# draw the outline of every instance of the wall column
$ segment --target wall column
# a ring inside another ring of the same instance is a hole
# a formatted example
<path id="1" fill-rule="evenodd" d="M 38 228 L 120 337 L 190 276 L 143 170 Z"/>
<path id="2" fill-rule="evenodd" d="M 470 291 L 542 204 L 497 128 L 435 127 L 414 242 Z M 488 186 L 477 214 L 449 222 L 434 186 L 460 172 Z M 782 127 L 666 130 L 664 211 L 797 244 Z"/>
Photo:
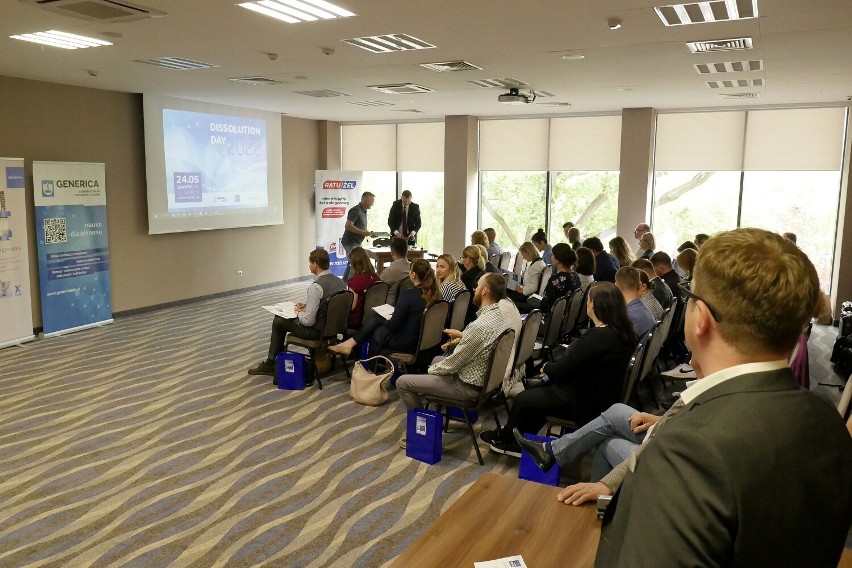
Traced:
<path id="1" fill-rule="evenodd" d="M 637 224 L 650 222 L 650 198 L 653 185 L 653 169 L 656 117 L 656 110 L 652 108 L 623 109 L 622 116 L 619 189 L 616 234 L 625 238 L 629 246 L 635 248 L 636 243 L 633 237 L 633 232 Z"/>
<path id="2" fill-rule="evenodd" d="M 468 243 L 470 233 L 474 231 L 477 223 L 478 209 L 478 118 L 471 116 L 446 116 L 445 121 L 444 194 L 444 250 L 457 257 Z"/>
<path id="3" fill-rule="evenodd" d="M 852 244 L 852 200 L 849 195 L 849 191 L 852 187 L 852 142 L 852 108 L 847 112 L 846 139 L 846 145 L 844 149 L 843 168 L 841 176 L 841 188 L 838 215 L 837 237 L 835 247 L 832 283 L 831 304 L 835 321 L 839 320 L 841 303 L 852 298 Z M 846 218 L 850 219 L 850 223 L 846 223 Z"/>
<path id="4" fill-rule="evenodd" d="M 341 170 L 341 127 L 339 122 L 329 121 L 318 121 L 319 135 L 320 163 L 318 169 L 325 170 Z"/>

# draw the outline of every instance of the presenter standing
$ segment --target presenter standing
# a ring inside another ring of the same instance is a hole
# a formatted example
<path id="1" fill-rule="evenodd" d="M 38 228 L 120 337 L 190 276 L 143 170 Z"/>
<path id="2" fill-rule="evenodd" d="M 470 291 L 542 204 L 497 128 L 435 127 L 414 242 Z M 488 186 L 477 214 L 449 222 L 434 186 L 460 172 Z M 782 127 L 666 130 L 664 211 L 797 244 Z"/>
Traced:
<path id="1" fill-rule="evenodd" d="M 360 202 L 349 210 L 347 216 L 344 233 L 341 239 L 341 243 L 347 255 L 348 256 L 356 247 L 361 247 L 365 237 L 373 235 L 367 228 L 367 211 L 373 206 L 375 199 L 375 195 L 368 191 L 362 194 Z M 343 282 L 348 282 L 350 271 L 350 267 L 348 264 L 343 276 Z"/>
<path id="2" fill-rule="evenodd" d="M 416 237 L 421 225 L 421 219 L 419 205 L 412 202 L 412 194 L 408 189 L 402 192 L 401 199 L 394 202 L 390 210 L 388 221 L 389 228 L 392 235 L 407 240 L 409 246 L 416 244 Z"/>

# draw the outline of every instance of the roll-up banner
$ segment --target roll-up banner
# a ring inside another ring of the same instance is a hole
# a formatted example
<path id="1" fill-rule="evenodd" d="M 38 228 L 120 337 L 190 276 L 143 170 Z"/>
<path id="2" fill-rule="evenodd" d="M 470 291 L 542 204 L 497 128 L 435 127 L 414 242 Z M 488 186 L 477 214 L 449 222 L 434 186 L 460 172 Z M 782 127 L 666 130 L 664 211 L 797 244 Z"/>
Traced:
<path id="1" fill-rule="evenodd" d="M 24 160 L 17 158 L 0 158 L 0 347 L 19 344 L 34 339 L 29 271 L 29 252 L 25 193 Z"/>
<path id="2" fill-rule="evenodd" d="M 315 192 L 317 247 L 328 251 L 330 259 L 330 269 L 333 274 L 340 276 L 344 274 L 348 261 L 345 251 L 341 243 L 349 209 L 360 201 L 360 196 L 363 191 L 362 183 L 363 171 L 341 171 L 315 170 Z"/>
<path id="3" fill-rule="evenodd" d="M 33 174 L 43 330 L 45 337 L 78 330 L 113 321 L 112 317 L 104 163 L 33 162 Z"/>

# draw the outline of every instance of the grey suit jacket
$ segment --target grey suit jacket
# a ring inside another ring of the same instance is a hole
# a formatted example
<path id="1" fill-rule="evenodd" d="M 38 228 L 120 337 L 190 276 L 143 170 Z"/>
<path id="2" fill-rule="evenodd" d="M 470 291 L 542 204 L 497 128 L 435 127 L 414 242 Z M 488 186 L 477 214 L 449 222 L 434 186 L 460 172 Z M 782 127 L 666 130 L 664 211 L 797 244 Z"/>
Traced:
<path id="1" fill-rule="evenodd" d="M 751 566 L 837 566 L 852 517 L 852 441 L 837 411 L 821 399 L 798 387 L 789 369 L 737 376 L 701 394 L 668 422 L 665 429 L 649 441 L 642 455 L 635 461 L 605 515 L 595 566 Z"/>
<path id="2" fill-rule="evenodd" d="M 410 262 L 404 259 L 400 259 L 392 262 L 384 269 L 380 275 L 381 280 L 388 283 L 389 287 L 387 299 L 387 303 L 394 305 L 398 294 L 400 281 L 409 276 Z"/>

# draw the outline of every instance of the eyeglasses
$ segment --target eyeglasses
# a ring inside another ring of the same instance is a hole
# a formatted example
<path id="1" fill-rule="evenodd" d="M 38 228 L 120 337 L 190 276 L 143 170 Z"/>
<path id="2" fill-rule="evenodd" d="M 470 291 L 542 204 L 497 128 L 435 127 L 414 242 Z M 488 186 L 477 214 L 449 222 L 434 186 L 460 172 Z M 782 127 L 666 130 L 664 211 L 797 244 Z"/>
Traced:
<path id="1" fill-rule="evenodd" d="M 708 309 L 715 321 L 720 323 L 722 322 L 722 318 L 716 310 L 705 300 L 703 298 L 692 292 L 688 285 L 682 282 L 677 284 L 688 302 L 689 298 L 690 299 L 703 302 Z"/>

